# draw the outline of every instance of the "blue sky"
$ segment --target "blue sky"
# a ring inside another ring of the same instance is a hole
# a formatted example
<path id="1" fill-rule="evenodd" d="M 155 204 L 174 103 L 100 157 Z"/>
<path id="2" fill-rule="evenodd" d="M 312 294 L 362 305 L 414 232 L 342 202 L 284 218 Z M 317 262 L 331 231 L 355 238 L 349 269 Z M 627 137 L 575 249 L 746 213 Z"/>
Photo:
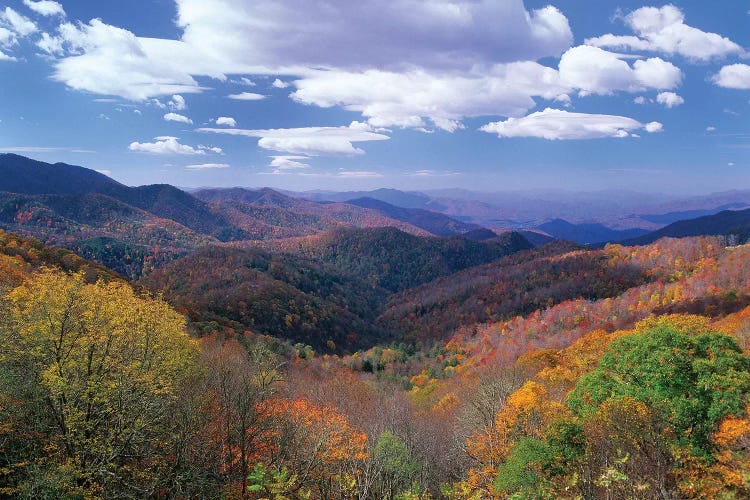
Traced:
<path id="1" fill-rule="evenodd" d="M 544 188 L 577 190 L 622 189 L 676 193 L 696 193 L 750 187 L 750 3 L 743 1 L 706 2 L 699 0 L 669 3 L 493 0 L 328 0 L 160 0 L 123 2 L 14 0 L 0 4 L 0 149 L 52 162 L 62 161 L 98 169 L 127 184 L 169 183 L 181 186 L 271 186 L 289 189 L 422 189 L 457 187 L 486 191 Z"/>

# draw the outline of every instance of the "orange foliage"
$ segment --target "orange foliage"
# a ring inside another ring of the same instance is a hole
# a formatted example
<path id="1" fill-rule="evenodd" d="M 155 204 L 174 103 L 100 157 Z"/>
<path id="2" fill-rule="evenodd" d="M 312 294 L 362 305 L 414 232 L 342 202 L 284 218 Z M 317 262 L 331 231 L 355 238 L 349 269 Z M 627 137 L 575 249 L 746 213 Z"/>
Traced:
<path id="1" fill-rule="evenodd" d="M 539 382 L 529 381 L 508 397 L 507 403 L 496 415 L 493 427 L 485 432 L 478 433 L 467 440 L 467 452 L 477 462 L 476 466 L 469 470 L 467 484 L 473 490 L 480 490 L 492 495 L 492 484 L 497 475 L 497 468 L 507 457 L 518 439 L 524 437 L 540 437 L 545 426 L 554 419 L 566 413 L 565 406 L 549 399 L 547 390 Z"/>
<path id="2" fill-rule="evenodd" d="M 288 421 L 290 428 L 280 436 L 280 444 L 287 452 L 283 460 L 289 461 L 289 470 L 309 471 L 308 476 L 315 480 L 328 479 L 352 470 L 350 463 L 365 460 L 368 456 L 366 450 L 367 436 L 352 427 L 345 415 L 332 407 L 315 404 L 301 398 L 292 400 L 277 399 L 269 401 L 267 405 L 272 413 Z"/>

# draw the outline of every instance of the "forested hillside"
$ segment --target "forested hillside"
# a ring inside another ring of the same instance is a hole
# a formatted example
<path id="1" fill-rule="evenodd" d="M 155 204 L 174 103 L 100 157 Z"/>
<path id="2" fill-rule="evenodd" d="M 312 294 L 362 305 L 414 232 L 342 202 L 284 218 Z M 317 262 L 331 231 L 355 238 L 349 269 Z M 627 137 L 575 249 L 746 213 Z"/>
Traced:
<path id="1" fill-rule="evenodd" d="M 388 290 L 365 281 L 334 273 L 334 266 L 304 256 L 215 246 L 191 256 L 180 269 L 168 267 L 148 277 L 171 290 L 167 303 L 132 289 L 120 278 L 69 253 L 4 233 L 0 253 L 4 285 L 0 330 L 5 348 L 0 357 L 0 487 L 5 496 L 110 498 L 187 497 L 434 498 L 697 498 L 744 497 L 750 493 L 746 440 L 750 438 L 750 283 L 748 246 L 726 247 L 723 238 L 668 239 L 645 247 L 610 246 L 594 251 L 563 243 L 524 251 L 441 278 L 433 284 L 446 311 L 472 304 L 471 285 L 484 300 L 490 322 L 470 324 L 464 315 L 449 339 L 414 345 L 404 337 L 344 357 L 319 352 L 345 350 L 377 338 L 352 339 L 342 322 L 374 328 L 370 303 L 384 300 Z M 264 335 L 264 321 L 277 322 L 283 312 L 293 341 L 283 342 Z M 426 301 L 429 283 L 391 298 L 391 308 L 408 299 Z M 331 336 L 305 337 L 316 323 Z M 511 281 L 530 295 L 511 295 Z M 438 316 L 424 324 L 427 331 L 442 323 Z"/>

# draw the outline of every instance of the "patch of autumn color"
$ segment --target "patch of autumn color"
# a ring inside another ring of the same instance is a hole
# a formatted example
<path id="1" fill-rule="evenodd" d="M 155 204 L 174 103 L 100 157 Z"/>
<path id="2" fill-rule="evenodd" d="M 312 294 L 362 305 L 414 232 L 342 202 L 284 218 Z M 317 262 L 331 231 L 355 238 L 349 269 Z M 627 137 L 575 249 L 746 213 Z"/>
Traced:
<path id="1" fill-rule="evenodd" d="M 730 315 L 714 324 L 715 329 L 734 337 L 745 353 L 750 352 L 750 306 L 736 313 Z"/>
<path id="2" fill-rule="evenodd" d="M 601 330 L 596 330 L 579 339 L 569 347 L 560 351 L 552 358 L 550 353 L 545 350 L 539 354 L 545 358 L 554 360 L 553 365 L 541 369 L 537 375 L 537 379 L 545 384 L 548 390 L 553 393 L 562 401 L 567 393 L 571 390 L 579 378 L 593 369 L 612 341 L 630 333 L 629 331 L 618 331 L 611 333 Z M 533 357 L 529 356 L 523 359 L 529 363 Z"/>
<path id="3" fill-rule="evenodd" d="M 728 416 L 722 421 L 716 433 L 712 436 L 712 440 L 719 448 L 714 454 L 714 461 L 710 464 L 704 461 L 698 461 L 688 462 L 686 467 L 679 471 L 681 492 L 688 498 L 750 498 L 750 416 L 750 404 L 745 409 L 746 416 L 742 417 Z"/>
<path id="4" fill-rule="evenodd" d="M 450 414 L 458 408 L 460 401 L 458 397 L 454 392 L 450 392 L 441 398 L 438 403 L 433 406 L 432 411 L 440 413 L 446 415 Z"/>
<path id="5" fill-rule="evenodd" d="M 23 259 L 19 256 L 12 257 L 5 255 L 0 255 L 0 284 L 10 286 L 18 286 L 29 273 L 29 268 Z"/>
<path id="6" fill-rule="evenodd" d="M 651 316 L 636 323 L 634 330 L 635 333 L 642 333 L 660 327 L 669 327 L 684 332 L 689 332 L 694 335 L 700 335 L 715 332 L 715 328 L 711 324 L 710 319 L 704 316 L 689 314 L 667 314 L 669 315 Z"/>
<path id="7" fill-rule="evenodd" d="M 289 426 L 280 436 L 280 446 L 286 450 L 282 459 L 291 471 L 300 471 L 299 481 L 304 484 L 308 478 L 303 477 L 303 472 L 314 481 L 326 480 L 357 472 L 358 468 L 354 463 L 367 459 L 368 455 L 366 449 L 367 435 L 353 428 L 346 417 L 335 408 L 315 404 L 304 399 L 285 400 L 280 399 L 267 402 L 272 413 L 288 421 Z"/>
<path id="8" fill-rule="evenodd" d="M 742 418 L 738 418 L 733 416 L 727 416 L 721 423 L 717 432 L 713 437 L 713 441 L 721 447 L 733 446 L 737 444 L 742 440 L 750 440 L 750 419 L 746 416 Z M 750 405 L 745 411 L 750 413 Z"/>
<path id="9" fill-rule="evenodd" d="M 492 484 L 497 476 L 497 468 L 509 455 L 514 445 L 520 438 L 527 437 L 541 438 L 543 430 L 548 423 L 566 413 L 565 405 L 549 400 L 548 393 L 544 386 L 534 381 L 528 381 L 519 389 L 508 397 L 507 403 L 496 415 L 493 427 L 485 432 L 478 433 L 467 440 L 467 451 L 477 464 L 469 470 L 466 484 L 472 491 L 479 490 L 493 496 Z"/>

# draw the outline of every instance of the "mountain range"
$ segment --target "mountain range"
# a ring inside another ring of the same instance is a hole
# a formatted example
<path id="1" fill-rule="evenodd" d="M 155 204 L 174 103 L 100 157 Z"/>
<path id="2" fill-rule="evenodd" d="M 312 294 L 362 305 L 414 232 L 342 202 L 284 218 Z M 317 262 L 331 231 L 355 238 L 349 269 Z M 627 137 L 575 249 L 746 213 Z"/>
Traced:
<path id="1" fill-rule="evenodd" d="M 129 187 L 93 170 L 61 163 L 49 164 L 14 155 L 0 155 L 0 228 L 65 248 L 127 277 L 149 290 L 159 293 L 191 318 L 191 326 L 204 335 L 215 331 L 252 332 L 312 346 L 317 350 L 344 353 L 389 341 L 433 342 L 444 338 L 457 328 L 485 321 L 496 321 L 581 297 L 598 301 L 655 279 L 646 262 L 637 269 L 613 257 L 612 251 L 591 249 L 618 240 L 627 245 L 649 244 L 663 237 L 723 235 L 728 243 L 743 243 L 750 235 L 750 209 L 715 211 L 723 207 L 744 208 L 743 192 L 707 196 L 703 201 L 671 202 L 670 207 L 688 207 L 688 211 L 652 211 L 653 204 L 638 212 L 653 226 L 681 215 L 708 214 L 655 229 L 611 227 L 599 222 L 570 222 L 583 212 L 562 212 L 535 225 L 515 219 L 508 225 L 523 227 L 517 232 L 505 226 L 475 224 L 472 209 L 479 207 L 497 221 L 517 216 L 498 208 L 521 195 L 511 193 L 504 201 L 486 194 L 473 200 L 464 192 L 416 193 L 388 189 L 349 193 L 290 193 L 272 189 L 208 188 L 187 192 L 169 185 Z M 566 206 L 564 201 L 529 203 L 530 211 Z M 610 193 L 623 207 L 626 194 Z M 650 196 L 634 197 L 651 204 Z"/>

